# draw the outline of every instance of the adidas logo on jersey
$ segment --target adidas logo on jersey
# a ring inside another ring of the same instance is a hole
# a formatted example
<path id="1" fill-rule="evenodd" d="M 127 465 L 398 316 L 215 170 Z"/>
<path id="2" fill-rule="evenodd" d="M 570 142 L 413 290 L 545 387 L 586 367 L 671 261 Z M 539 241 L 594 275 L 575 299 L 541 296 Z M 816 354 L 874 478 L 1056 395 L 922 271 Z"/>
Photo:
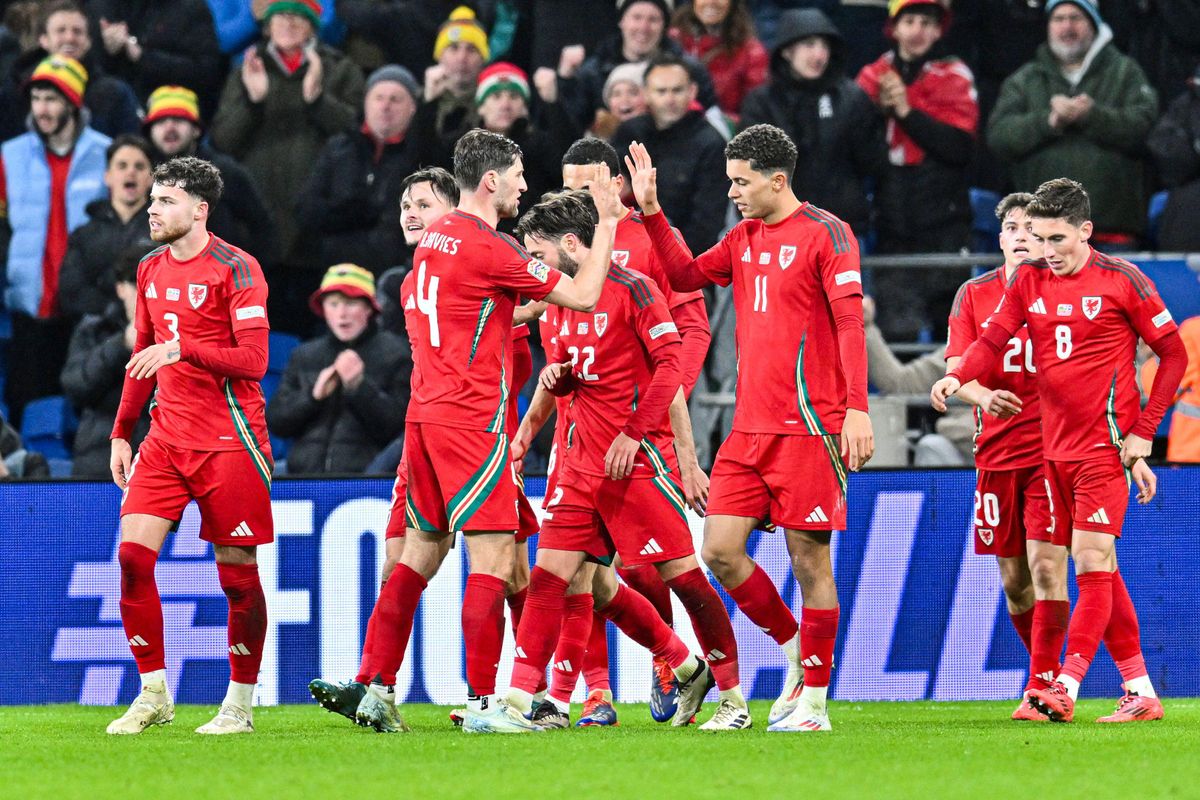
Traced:
<path id="1" fill-rule="evenodd" d="M 805 518 L 805 522 L 809 523 L 828 522 L 829 520 L 822 508 L 818 506 Z"/>
<path id="2" fill-rule="evenodd" d="M 228 648 L 230 653 L 236 655 L 247 656 L 251 655 L 251 651 L 242 643 L 234 644 Z"/>
<path id="3" fill-rule="evenodd" d="M 140 635 L 136 635 L 131 638 L 128 641 L 129 646 L 133 647 L 142 646 L 148 646 L 148 644 Z"/>
<path id="4" fill-rule="evenodd" d="M 254 537 L 254 535 L 245 520 L 243 521 L 228 535 L 232 538 Z"/>
<path id="5" fill-rule="evenodd" d="M 749 246 L 747 246 L 741 259 L 743 263 L 752 263 L 752 259 L 751 252 Z"/>
<path id="6" fill-rule="evenodd" d="M 1093 523 L 1107 525 L 1111 523 L 1106 513 L 1105 509 L 1102 507 L 1087 519 L 1088 523 Z"/>
<path id="7" fill-rule="evenodd" d="M 1039 314 L 1043 315 L 1047 313 L 1046 306 L 1043 299 L 1040 296 L 1033 304 L 1028 307 L 1028 312 L 1032 314 Z"/>
<path id="8" fill-rule="evenodd" d="M 651 538 L 643 549 L 638 553 L 641 555 L 651 555 L 660 554 L 664 551 L 658 544 L 654 538 Z"/>
<path id="9" fill-rule="evenodd" d="M 158 294 L 154 283 L 151 282 L 145 291 L 145 297 L 148 299 L 158 299 Z"/>

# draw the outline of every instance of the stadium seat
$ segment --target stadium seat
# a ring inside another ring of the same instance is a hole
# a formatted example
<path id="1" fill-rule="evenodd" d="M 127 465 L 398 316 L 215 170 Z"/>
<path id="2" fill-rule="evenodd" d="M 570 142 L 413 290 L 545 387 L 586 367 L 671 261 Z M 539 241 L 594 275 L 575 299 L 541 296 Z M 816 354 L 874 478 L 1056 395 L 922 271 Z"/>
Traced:
<path id="1" fill-rule="evenodd" d="M 77 421 L 70 405 L 64 397 L 58 395 L 36 399 L 25 406 L 22 421 L 21 434 L 26 449 L 40 452 L 48 459 L 71 459 L 71 440 L 77 426 Z"/>
<path id="2" fill-rule="evenodd" d="M 67 478 L 71 477 L 73 463 L 72 459 L 54 458 L 47 459 L 51 477 L 56 478 Z"/>
<path id="3" fill-rule="evenodd" d="M 970 200 L 973 214 L 972 231 L 972 252 L 999 252 L 999 244 L 997 238 L 1000 231 L 1000 222 L 995 216 L 995 209 L 1001 199 L 999 193 L 977 188 L 970 188 Z"/>
<path id="4" fill-rule="evenodd" d="M 292 352 L 300 343 L 300 339 L 293 335 L 285 333 L 271 332 L 269 336 L 268 373 L 273 372 L 282 374 L 290 358 Z"/>
<path id="5" fill-rule="evenodd" d="M 1151 244 L 1157 246 L 1159 228 L 1161 221 L 1167 202 L 1169 192 L 1164 190 L 1154 194 L 1150 199 L 1148 206 L 1147 217 L 1147 236 Z"/>

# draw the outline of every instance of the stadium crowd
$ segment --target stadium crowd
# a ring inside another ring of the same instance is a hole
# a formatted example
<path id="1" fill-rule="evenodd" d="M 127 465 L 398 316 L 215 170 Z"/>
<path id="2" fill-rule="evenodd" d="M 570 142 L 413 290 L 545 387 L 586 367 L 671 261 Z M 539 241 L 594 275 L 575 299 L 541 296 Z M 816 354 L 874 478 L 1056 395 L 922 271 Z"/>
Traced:
<path id="1" fill-rule="evenodd" d="M 272 354 L 266 387 L 272 435 L 297 441 L 288 465 L 292 473 L 353 472 L 369 468 L 402 428 L 411 358 L 404 336 L 379 323 L 412 259 L 399 208 L 404 179 L 421 167 L 450 167 L 455 141 L 474 127 L 505 134 L 523 148 L 527 182 L 522 211 L 562 183 L 562 156 L 580 136 L 607 139 L 623 154 L 637 140 L 655 157 L 661 206 L 695 254 L 715 244 L 734 218 L 726 193 L 724 144 L 739 130 L 763 121 L 784 129 L 798 147 L 795 193 L 846 221 L 866 254 L 962 253 L 972 248 L 972 192 L 1032 191 L 1045 180 L 1065 175 L 1082 183 L 1093 199 L 1096 244 L 1106 252 L 1200 251 L 1200 7 L 1190 2 L 923 0 L 836 2 L 808 0 L 277 0 L 20 0 L 4 3 L 0 42 L 0 373 L 3 419 L 20 431 L 30 402 L 62 397 L 53 410 L 75 449 L 62 454 L 75 476 L 107 478 L 107 440 L 133 340 L 131 287 L 138 253 L 146 253 L 148 193 L 153 166 L 176 155 L 197 155 L 219 166 L 227 188 L 209 223 L 212 232 L 257 256 L 271 287 Z M 882 368 L 904 383 L 885 341 L 913 341 L 930 328 L 943 334 L 954 291 L 970 272 L 886 269 L 872 273 L 872 380 Z M 1147 213 L 1151 195 L 1169 192 L 1153 226 Z M 951 450 L 969 459 L 966 435 L 949 434 Z M 714 360 L 724 359 L 714 330 Z"/>

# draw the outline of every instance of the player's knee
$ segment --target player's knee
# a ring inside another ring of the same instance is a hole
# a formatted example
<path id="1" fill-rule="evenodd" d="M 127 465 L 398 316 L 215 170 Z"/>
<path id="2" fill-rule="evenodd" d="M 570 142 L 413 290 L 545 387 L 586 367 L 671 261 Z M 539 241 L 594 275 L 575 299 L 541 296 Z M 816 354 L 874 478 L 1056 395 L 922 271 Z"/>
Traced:
<path id="1" fill-rule="evenodd" d="M 381 572 L 381 583 L 386 583 L 392 573 L 399 562 L 399 556 L 388 556 L 383 564 Z"/>
<path id="2" fill-rule="evenodd" d="M 702 548 L 701 555 L 706 566 L 722 583 L 735 572 L 739 557 L 745 558 L 745 554 L 740 554 L 711 542 L 705 542 Z"/>

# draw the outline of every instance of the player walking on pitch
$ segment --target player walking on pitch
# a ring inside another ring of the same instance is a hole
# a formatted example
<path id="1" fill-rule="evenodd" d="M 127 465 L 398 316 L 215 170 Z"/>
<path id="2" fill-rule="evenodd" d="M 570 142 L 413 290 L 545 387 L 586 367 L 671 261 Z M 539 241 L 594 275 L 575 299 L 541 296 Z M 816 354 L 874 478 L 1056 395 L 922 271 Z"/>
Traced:
<path id="1" fill-rule="evenodd" d="M 122 490 L 120 561 L 122 622 L 141 677 L 142 690 L 125 714 L 107 726 L 109 734 L 137 734 L 150 726 L 172 722 L 175 708 L 167 685 L 163 639 L 163 614 L 155 579 L 156 556 L 191 498 L 200 505 L 201 538 L 213 544 L 219 581 L 229 603 L 228 636 L 231 682 L 217 716 L 196 730 L 200 734 L 252 733 L 252 705 L 267 627 L 267 608 L 257 568 L 256 547 L 274 541 L 269 488 L 273 469 L 259 381 L 266 371 L 268 354 L 267 285 L 255 258 L 206 231 L 207 221 L 224 188 L 218 169 L 204 160 L 188 157 L 170 160 L 155 169 L 149 214 L 151 239 L 163 244 L 143 258 L 138 270 L 137 336 L 112 434 L 111 468 L 114 481 Z M 129 435 L 152 391 L 155 395 L 150 431 L 133 459 Z"/>
<path id="2" fill-rule="evenodd" d="M 943 411 L 946 399 L 994 365 L 1010 337 L 1027 325 L 1032 344 L 1042 411 L 1046 477 L 1055 537 L 1071 547 L 1079 594 L 1068 628 L 1066 658 L 1054 684 L 1028 692 L 1032 705 L 1054 721 L 1071 722 L 1080 685 L 1103 638 L 1122 675 L 1126 692 L 1114 713 L 1098 721 L 1126 722 L 1161 718 L 1163 711 L 1150 682 L 1141 653 L 1136 612 L 1116 565 L 1115 548 L 1129 499 L 1129 473 L 1138 485 L 1138 502 L 1147 503 L 1155 495 L 1156 479 L 1146 462 L 1154 432 L 1175 394 L 1188 360 L 1175 324 L 1151 281 L 1131 263 L 1096 252 L 1087 242 L 1092 232 L 1089 198 L 1081 185 L 1065 178 L 1042 183 L 1027 209 L 1033 237 L 1043 257 L 1021 265 L 981 336 L 963 353 L 961 361 L 931 388 L 933 407 Z M 1139 335 L 1162 360 L 1147 405 L 1142 410 L 1134 373 L 1134 355 Z"/>
<path id="3" fill-rule="evenodd" d="M 873 454 L 873 434 L 867 413 L 865 340 L 858 244 L 848 226 L 831 214 L 796 198 L 789 183 L 798 155 L 794 144 L 782 130 L 770 125 L 754 125 L 734 137 L 725 150 L 730 196 L 744 219 L 710 250 L 693 260 L 679 247 L 657 201 L 656 174 L 645 146 L 633 142 L 627 162 L 646 226 L 675 291 L 692 291 L 714 283 L 733 286 L 739 375 L 733 430 L 720 449 L 712 471 L 702 558 L 748 618 L 784 647 L 789 663 L 783 691 L 771 709 L 769 731 L 830 731 L 826 700 L 838 624 L 838 601 L 830 557 L 831 531 L 846 528 L 846 468 L 857 470 Z M 804 606 L 800 625 L 765 572 L 747 554 L 746 543 L 755 526 L 768 518 L 785 533 Z"/>

